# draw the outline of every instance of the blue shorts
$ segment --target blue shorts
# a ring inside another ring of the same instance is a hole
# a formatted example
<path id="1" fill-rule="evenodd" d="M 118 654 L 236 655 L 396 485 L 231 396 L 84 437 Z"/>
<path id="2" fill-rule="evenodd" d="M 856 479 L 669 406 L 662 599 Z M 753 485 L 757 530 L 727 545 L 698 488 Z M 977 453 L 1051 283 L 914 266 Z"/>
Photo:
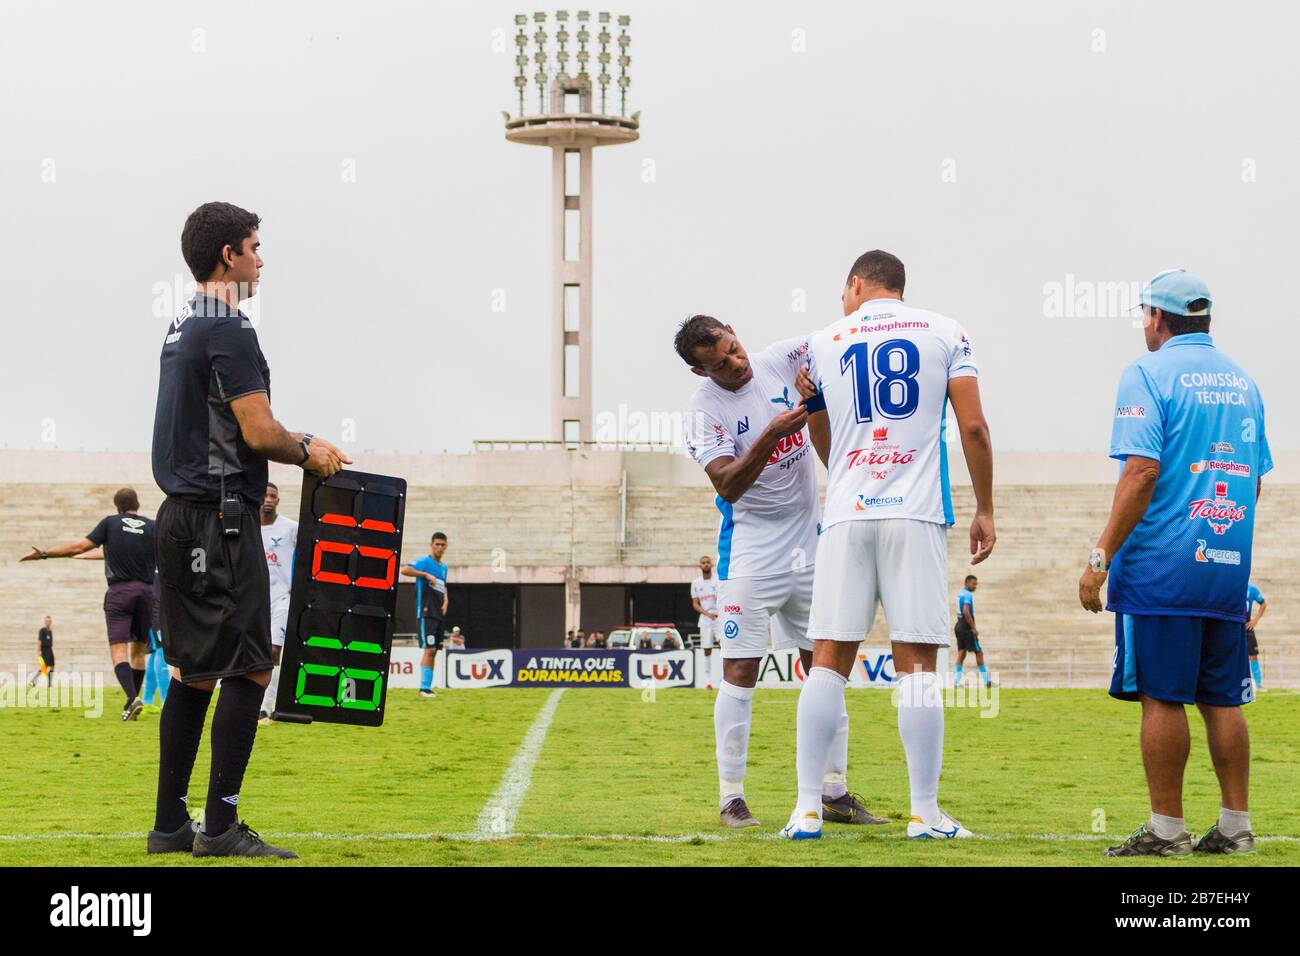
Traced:
<path id="1" fill-rule="evenodd" d="M 1239 706 L 1253 700 L 1253 690 L 1248 663 L 1244 623 L 1207 617 L 1135 615 L 1116 613 L 1116 645 L 1110 694 L 1117 699 L 1135 701 L 1143 695 L 1156 700 L 1184 704 L 1205 704 L 1213 706 Z"/>

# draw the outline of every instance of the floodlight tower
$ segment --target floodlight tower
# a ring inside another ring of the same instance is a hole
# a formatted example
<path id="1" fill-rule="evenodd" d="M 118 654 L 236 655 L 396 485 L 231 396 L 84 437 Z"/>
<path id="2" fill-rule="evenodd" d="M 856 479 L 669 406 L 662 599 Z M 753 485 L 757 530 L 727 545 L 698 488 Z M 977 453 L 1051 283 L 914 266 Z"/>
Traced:
<path id="1" fill-rule="evenodd" d="M 565 10 L 554 13 L 556 31 L 553 38 L 546 33 L 547 13 L 533 13 L 533 76 L 529 76 L 528 16 L 515 16 L 518 112 L 513 118 L 506 112 L 506 138 L 511 142 L 544 146 L 552 149 L 552 309 L 551 384 L 552 438 L 570 443 L 592 439 L 592 152 L 595 147 L 632 142 L 639 138 L 639 112 L 627 115 L 630 16 L 617 16 L 618 36 L 610 34 L 611 14 L 597 13 L 598 34 L 590 32 L 591 13 L 586 10 L 576 12 L 577 34 L 569 33 L 570 15 Z M 598 98 L 587 66 L 594 48 L 596 52 Z M 577 74 L 569 73 L 571 55 L 577 61 Z M 617 43 L 617 57 L 611 56 L 611 43 Z M 618 68 L 617 76 L 611 75 L 611 61 Z M 608 89 L 616 81 L 618 93 Z"/>

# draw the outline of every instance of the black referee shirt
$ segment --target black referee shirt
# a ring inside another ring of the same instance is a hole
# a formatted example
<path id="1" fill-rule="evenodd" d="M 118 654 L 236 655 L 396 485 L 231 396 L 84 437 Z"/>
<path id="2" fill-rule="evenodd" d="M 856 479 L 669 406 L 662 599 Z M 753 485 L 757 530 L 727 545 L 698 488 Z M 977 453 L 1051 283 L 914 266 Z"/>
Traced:
<path id="1" fill-rule="evenodd" d="M 122 513 L 104 517 L 86 538 L 104 549 L 105 572 L 109 584 L 133 580 L 152 584 L 156 562 L 154 520 L 139 515 Z"/>
<path id="2" fill-rule="evenodd" d="M 40 649 L 43 651 L 52 651 L 53 643 L 53 637 L 52 630 L 44 627 L 40 627 L 38 635 Z"/>
<path id="3" fill-rule="evenodd" d="M 267 460 L 246 445 L 229 402 L 255 392 L 270 392 L 270 372 L 251 322 L 240 310 L 200 292 L 170 324 L 161 353 L 159 386 L 154 427 L 152 460 L 155 482 L 168 495 L 204 504 L 219 504 L 223 471 L 226 490 L 240 493 L 254 506 L 261 506 L 268 480 Z"/>

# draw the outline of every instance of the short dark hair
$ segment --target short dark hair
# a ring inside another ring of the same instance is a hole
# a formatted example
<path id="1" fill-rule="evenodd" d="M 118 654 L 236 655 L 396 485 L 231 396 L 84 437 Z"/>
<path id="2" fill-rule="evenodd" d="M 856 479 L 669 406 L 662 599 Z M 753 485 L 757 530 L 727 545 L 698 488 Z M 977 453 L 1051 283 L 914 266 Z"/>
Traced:
<path id="1" fill-rule="evenodd" d="M 901 260 L 890 253 L 880 250 L 872 250 L 861 255 L 854 263 L 846 280 L 846 285 L 855 275 L 868 283 L 882 286 L 890 291 L 900 294 L 904 292 L 906 277 L 905 268 Z"/>
<path id="2" fill-rule="evenodd" d="M 1210 327 L 1211 317 L 1208 313 L 1204 315 L 1183 315 L 1162 310 L 1165 324 L 1173 336 L 1195 333 L 1207 333 Z M 1210 302 L 1202 297 L 1189 303 L 1187 307 L 1189 311 L 1197 312 L 1208 309 Z"/>
<path id="3" fill-rule="evenodd" d="M 977 575 L 970 574 L 965 577 L 964 582 L 968 584 L 972 581 L 978 581 Z"/>
<path id="4" fill-rule="evenodd" d="M 267 488 L 274 488 L 278 491 L 278 486 L 275 482 L 267 481 Z"/>
<path id="5" fill-rule="evenodd" d="M 129 487 L 123 487 L 114 494 L 113 501 L 115 507 L 119 513 L 123 513 L 133 511 L 138 511 L 140 506 L 138 496 L 135 490 Z"/>
<path id="6" fill-rule="evenodd" d="M 446 541 L 448 540 L 446 534 L 440 531 L 432 533 L 431 542 L 439 540 Z"/>
<path id="7" fill-rule="evenodd" d="M 229 203 L 209 202 L 200 206 L 189 215 L 183 228 L 181 242 L 183 256 L 196 281 L 203 282 L 210 278 L 220 264 L 223 248 L 230 244 L 238 255 L 243 241 L 260 227 L 260 216 Z"/>
<path id="8" fill-rule="evenodd" d="M 681 323 L 674 338 L 674 348 L 683 361 L 694 368 L 699 368 L 700 364 L 695 354 L 696 348 L 712 346 L 726 331 L 725 325 L 715 318 L 704 315 L 693 315 Z"/>

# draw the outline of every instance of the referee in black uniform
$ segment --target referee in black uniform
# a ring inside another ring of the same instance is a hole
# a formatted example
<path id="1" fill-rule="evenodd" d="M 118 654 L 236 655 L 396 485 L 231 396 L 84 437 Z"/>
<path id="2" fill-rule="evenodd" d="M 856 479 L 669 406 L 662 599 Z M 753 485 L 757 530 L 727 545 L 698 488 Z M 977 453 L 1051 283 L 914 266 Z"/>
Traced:
<path id="1" fill-rule="evenodd" d="M 238 305 L 256 292 L 261 265 L 257 215 L 227 203 L 205 203 L 188 216 L 181 237 L 182 253 L 198 284 L 197 293 L 170 325 L 162 348 L 153 444 L 153 469 L 156 482 L 167 496 L 157 516 L 157 563 L 160 574 L 163 647 L 168 663 L 180 673 L 169 689 L 160 724 L 160 763 L 155 825 L 147 840 L 148 853 L 192 852 L 194 856 L 268 856 L 292 858 L 297 854 L 265 844 L 237 815 L 239 793 L 256 734 L 259 709 L 272 669 L 268 575 L 258 513 L 268 482 L 268 460 L 298 465 L 326 478 L 351 462 L 334 445 L 308 434 L 290 433 L 273 418 L 270 403 L 270 373 L 253 326 Z M 219 680 L 222 686 L 212 720 L 210 776 L 202 831 L 192 825 L 186 808 L 189 783 L 212 694 Z"/>
<path id="2" fill-rule="evenodd" d="M 138 696 L 144 670 L 147 636 L 153 605 L 152 584 L 155 546 L 155 520 L 139 515 L 139 499 L 133 488 L 118 489 L 113 498 L 116 513 L 105 517 L 82 539 L 48 550 L 34 549 L 22 561 L 77 557 L 101 546 L 108 586 L 103 603 L 110 653 L 115 675 L 126 696 L 122 717 L 123 721 L 136 719 L 143 708 Z"/>

